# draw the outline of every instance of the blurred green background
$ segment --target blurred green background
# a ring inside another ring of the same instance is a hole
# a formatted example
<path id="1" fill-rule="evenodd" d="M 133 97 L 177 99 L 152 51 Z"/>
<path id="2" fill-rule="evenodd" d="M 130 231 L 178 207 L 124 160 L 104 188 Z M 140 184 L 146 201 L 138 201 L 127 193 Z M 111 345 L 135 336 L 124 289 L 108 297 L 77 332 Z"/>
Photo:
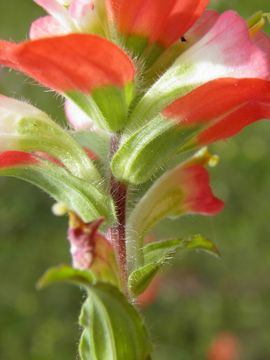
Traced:
<path id="1" fill-rule="evenodd" d="M 212 341 L 221 333 L 228 332 L 237 338 L 240 344 L 240 360 L 270 360 L 270 229 L 269 225 L 270 171 L 269 154 L 270 126 L 265 120 L 246 129 L 234 139 L 213 146 L 212 150 L 221 156 L 221 164 L 212 171 L 212 182 L 217 194 L 226 201 L 226 207 L 222 214 L 214 218 L 190 217 L 176 221 L 164 222 L 157 230 L 158 236 L 181 235 L 200 232 L 214 240 L 222 251 L 222 259 L 218 260 L 205 254 L 190 254 L 178 260 L 174 267 L 167 270 L 171 276 L 164 274 L 159 297 L 155 303 L 144 310 L 156 349 L 154 360 L 205 360 Z M 76 349 L 79 337 L 77 318 L 82 300 L 81 293 L 75 288 L 65 286 L 53 287 L 40 292 L 35 289 L 35 284 L 40 275 L 50 266 L 69 261 L 68 245 L 66 239 L 66 218 L 55 218 L 50 211 L 52 202 L 47 196 L 28 184 L 9 178 L 0 179 L 0 263 L 1 285 L 0 308 L 0 360 L 74 360 L 77 356 Z M 29 100 L 35 105 L 45 110 L 60 122 L 64 121 L 60 99 L 50 92 L 40 88 L 30 80 L 5 70 L 0 72 L 0 92 L 6 95 Z M 31 0 L 0 1 L 0 37 L 9 40 L 26 40 L 30 22 L 43 13 Z M 270 10 L 269 0 L 238 0 L 216 1 L 211 4 L 220 10 L 236 8 L 244 17 L 248 17 L 259 9 Z"/>

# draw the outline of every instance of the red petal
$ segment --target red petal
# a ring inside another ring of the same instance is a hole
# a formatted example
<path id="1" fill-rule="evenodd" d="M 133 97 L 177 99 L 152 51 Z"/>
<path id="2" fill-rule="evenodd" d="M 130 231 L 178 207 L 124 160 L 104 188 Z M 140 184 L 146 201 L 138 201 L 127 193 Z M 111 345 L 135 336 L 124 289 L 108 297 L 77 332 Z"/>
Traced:
<path id="1" fill-rule="evenodd" d="M 169 46 L 180 38 L 193 24 L 200 16 L 208 4 L 208 0 L 134 0 L 130 1 L 122 0 L 108 0 L 109 6 L 113 13 L 117 23 L 120 32 L 129 35 L 140 35 L 148 37 L 151 42 L 159 42 L 165 46 Z"/>
<path id="2" fill-rule="evenodd" d="M 197 88 L 187 95 L 177 100 L 164 111 L 164 115 L 168 117 L 177 119 L 182 126 L 199 125 L 205 126 L 209 128 L 202 132 L 199 138 L 200 143 L 207 144 L 207 143 L 227 138 L 234 135 L 247 125 L 262 118 L 270 118 L 270 82 L 265 80 L 257 79 L 220 79 L 209 82 L 201 87 Z"/>
<path id="3" fill-rule="evenodd" d="M 32 155 L 28 153 L 19 151 L 8 151 L 0 153 L 0 168 L 6 168 L 10 167 L 17 166 L 29 165 L 38 164 L 38 160 Z"/>
<path id="4" fill-rule="evenodd" d="M 245 127 L 261 119 L 270 119 L 270 100 L 266 103 L 259 100 L 254 100 L 254 102 L 247 103 L 230 114 L 222 118 L 215 124 L 204 131 L 199 135 L 197 141 L 201 144 L 206 145 L 220 140 L 224 140 L 228 138 L 233 136 L 239 132 Z"/>
<path id="5" fill-rule="evenodd" d="M 205 10 L 201 16 L 189 30 L 185 33 L 184 37 L 187 42 L 188 42 L 188 46 L 190 46 L 194 43 L 200 39 L 212 28 L 219 17 L 220 16 L 218 12 L 214 10 Z"/>
<path id="6" fill-rule="evenodd" d="M 0 63 L 21 71 L 37 80 L 42 84 L 58 91 L 63 92 L 77 90 L 88 93 L 95 88 L 108 85 L 112 85 L 121 87 L 126 83 L 133 80 L 135 71 L 133 64 L 127 55 L 119 48 L 111 42 L 97 36 L 84 34 L 70 34 L 72 35 L 61 36 L 24 42 L 18 45 L 4 41 L 0 41 Z"/>
<path id="7" fill-rule="evenodd" d="M 86 154 L 87 154 L 90 159 L 94 161 L 99 159 L 99 157 L 92 151 L 86 147 L 84 147 L 84 150 Z"/>
<path id="8" fill-rule="evenodd" d="M 210 186 L 210 182 L 209 175 L 207 171 L 203 166 L 199 165 L 189 165 L 183 168 L 181 176 L 181 182 L 186 195 L 185 200 L 185 206 L 188 212 L 201 214 L 206 215 L 213 215 L 218 213 L 223 210 L 225 204 L 221 200 L 214 196 Z"/>

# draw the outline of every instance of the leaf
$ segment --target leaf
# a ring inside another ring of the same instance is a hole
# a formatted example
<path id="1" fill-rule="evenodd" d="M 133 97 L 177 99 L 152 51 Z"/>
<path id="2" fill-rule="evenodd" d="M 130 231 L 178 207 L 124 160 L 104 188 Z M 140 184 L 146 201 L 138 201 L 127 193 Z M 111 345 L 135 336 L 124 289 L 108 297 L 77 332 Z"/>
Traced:
<path id="1" fill-rule="evenodd" d="M 206 238 L 199 234 L 196 235 L 193 235 L 190 239 L 185 242 L 185 249 L 190 250 L 201 250 L 211 254 L 212 255 L 220 257 L 220 253 L 218 249 L 214 243 L 210 240 Z"/>
<path id="2" fill-rule="evenodd" d="M 202 250 L 216 256 L 221 255 L 213 242 L 205 238 L 201 235 L 195 235 L 187 239 L 173 239 L 150 243 L 143 248 L 144 261 L 144 265 L 131 273 L 129 277 L 129 289 L 134 296 L 138 296 L 146 289 L 160 269 L 172 258 L 175 256 L 178 250 Z"/>
<path id="3" fill-rule="evenodd" d="M 116 288 L 106 284 L 99 283 L 95 286 L 88 289 L 89 296 L 83 306 L 80 318 L 80 323 L 84 328 L 81 339 L 80 346 L 80 355 L 82 360 L 145 360 L 150 358 L 151 347 L 147 333 L 142 318 L 136 310 Z"/>
<path id="4" fill-rule="evenodd" d="M 107 162 L 107 156 L 109 149 L 109 140 L 108 136 L 105 132 L 97 131 L 82 130 L 80 131 L 71 132 L 71 134 L 76 141 L 82 146 L 88 148 L 96 154 L 104 161 L 106 160 Z"/>
<path id="5" fill-rule="evenodd" d="M 99 217 L 103 217 L 111 223 L 114 212 L 112 199 L 106 193 L 87 182 L 74 176 L 69 172 L 63 168 L 51 162 L 43 160 L 33 157 L 35 161 L 31 163 L 18 160 L 18 162 L 9 162 L 14 158 L 14 154 L 28 154 L 21 152 L 5 152 L 0 154 L 0 176 L 11 176 L 19 178 L 31 183 L 37 186 L 52 196 L 56 201 L 64 203 L 67 207 L 77 213 L 85 222 L 89 222 Z"/>
<path id="6" fill-rule="evenodd" d="M 164 263 L 160 261 L 155 263 L 150 263 L 141 267 L 130 274 L 128 282 L 129 289 L 133 296 L 137 296 L 144 292 L 160 269 Z"/>
<path id="7" fill-rule="evenodd" d="M 66 265 L 62 265 L 57 267 L 49 269 L 38 282 L 38 287 L 42 288 L 48 285 L 60 282 L 66 282 L 82 286 L 87 290 L 88 297 L 83 306 L 79 321 L 83 329 L 79 348 L 81 360 L 146 360 L 150 359 L 151 346 L 147 332 L 142 318 L 135 308 L 131 305 L 120 291 L 114 286 L 101 282 L 97 282 L 91 272 L 74 269 Z"/>
<path id="8" fill-rule="evenodd" d="M 1 122 L 0 133 L 0 151 L 18 150 L 20 151 L 44 153 L 56 159 L 68 169 L 73 175 L 96 184 L 100 182 L 101 177 L 94 164 L 81 146 L 62 128 L 53 121 L 48 115 L 37 108 L 25 102 L 20 101 L 4 96 L 0 96 L 0 118 Z"/>
<path id="9" fill-rule="evenodd" d="M 213 194 L 210 184 L 210 177 L 203 165 L 205 162 L 204 155 L 200 158 L 196 155 L 185 162 L 166 172 L 154 182 L 137 203 L 129 215 L 127 222 L 127 242 L 128 266 L 130 271 L 135 270 L 138 266 L 135 262 L 139 259 L 138 263 L 142 257 L 142 251 L 144 237 L 153 227 L 163 219 L 167 217 L 175 218 L 189 214 L 214 215 L 221 211 L 225 204 Z"/>
<path id="10" fill-rule="evenodd" d="M 183 250 L 193 250 L 204 251 L 212 255 L 216 256 L 220 256 L 220 252 L 214 243 L 210 240 L 204 237 L 200 234 L 195 234 L 186 239 L 174 239 L 155 242 L 146 245 L 143 249 L 144 258 L 146 263 L 153 261 L 158 261 L 158 259 L 167 256 L 171 253 L 175 253 L 175 251 L 180 249 Z"/>
<path id="11" fill-rule="evenodd" d="M 177 148 L 183 144 L 193 135 L 194 131 L 193 127 L 184 130 L 180 128 L 176 122 L 166 119 L 161 114 L 147 123 L 147 124 L 132 132 L 128 127 L 127 134 L 124 139 L 119 148 L 112 159 L 111 166 L 114 176 L 120 180 L 134 185 L 138 185 L 144 183 L 149 180 L 157 173 L 175 153 Z"/>
<path id="12" fill-rule="evenodd" d="M 147 245 L 143 248 L 144 260 L 144 265 L 131 273 L 128 280 L 130 290 L 133 295 L 137 296 L 143 292 L 148 286 L 150 284 L 154 277 L 165 263 L 175 255 L 177 249 L 183 242 L 183 240 L 166 240 L 152 243 Z"/>
<path id="13" fill-rule="evenodd" d="M 149 263 L 154 262 L 161 258 L 168 257 L 168 255 L 174 254 L 177 249 L 183 244 L 183 240 L 181 239 L 177 239 L 175 240 L 167 240 L 155 242 L 148 244 L 144 246 L 143 251 L 145 263 Z"/>
<path id="14" fill-rule="evenodd" d="M 73 283 L 78 285 L 83 286 L 93 285 L 96 281 L 94 275 L 89 271 L 75 269 L 69 266 L 65 265 L 61 265 L 59 266 L 50 268 L 40 279 L 38 282 L 37 287 L 41 289 L 49 285 L 61 282 Z"/>

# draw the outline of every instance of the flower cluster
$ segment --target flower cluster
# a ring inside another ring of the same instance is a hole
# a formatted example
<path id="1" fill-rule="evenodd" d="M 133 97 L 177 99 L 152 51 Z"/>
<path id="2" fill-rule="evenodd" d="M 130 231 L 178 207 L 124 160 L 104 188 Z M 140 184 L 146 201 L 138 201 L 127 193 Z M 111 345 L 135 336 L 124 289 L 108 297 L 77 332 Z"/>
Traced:
<path id="1" fill-rule="evenodd" d="M 69 237 L 74 268 L 89 270 L 97 281 L 109 282 L 122 290 L 129 298 L 135 298 L 144 291 L 160 268 L 178 248 L 201 248 L 215 252 L 213 244 L 198 236 L 188 240 L 174 239 L 145 245 L 144 239 L 154 226 L 165 217 L 176 217 L 188 214 L 214 215 L 223 209 L 223 202 L 213 195 L 205 166 L 217 160 L 202 148 L 211 143 L 229 138 L 246 126 L 262 118 L 270 118 L 270 40 L 262 31 L 266 14 L 259 12 L 247 22 L 232 10 L 220 14 L 213 10 L 207 10 L 208 0 L 34 0 L 49 14 L 33 22 L 30 31 L 30 39 L 19 44 L 0 40 L 0 64 L 23 73 L 65 98 L 65 110 L 70 126 L 69 130 L 64 130 L 45 114 L 27 103 L 0 96 L 0 175 L 19 177 L 35 184 L 53 196 L 56 201 L 64 204 L 70 217 Z M 175 159 L 191 151 L 191 157 L 175 167 Z M 133 359 L 146 359 L 139 356 Z"/>

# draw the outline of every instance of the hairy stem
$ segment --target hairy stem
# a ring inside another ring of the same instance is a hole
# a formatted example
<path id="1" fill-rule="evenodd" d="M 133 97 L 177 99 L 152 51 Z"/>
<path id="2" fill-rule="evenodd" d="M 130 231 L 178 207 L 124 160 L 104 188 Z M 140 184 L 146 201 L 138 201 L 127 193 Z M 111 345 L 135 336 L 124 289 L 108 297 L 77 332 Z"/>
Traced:
<path id="1" fill-rule="evenodd" d="M 125 294 L 128 295 L 128 289 L 127 282 L 128 278 L 127 271 L 126 243 L 125 224 L 126 226 L 126 205 L 127 189 L 126 185 L 121 183 L 117 181 L 111 173 L 110 184 L 110 192 L 115 204 L 116 210 L 117 219 L 117 223 L 109 229 L 109 236 L 114 247 L 118 262 L 120 274 L 121 287 Z M 110 159 L 117 150 L 119 146 L 119 138 L 115 136 L 111 138 Z"/>

